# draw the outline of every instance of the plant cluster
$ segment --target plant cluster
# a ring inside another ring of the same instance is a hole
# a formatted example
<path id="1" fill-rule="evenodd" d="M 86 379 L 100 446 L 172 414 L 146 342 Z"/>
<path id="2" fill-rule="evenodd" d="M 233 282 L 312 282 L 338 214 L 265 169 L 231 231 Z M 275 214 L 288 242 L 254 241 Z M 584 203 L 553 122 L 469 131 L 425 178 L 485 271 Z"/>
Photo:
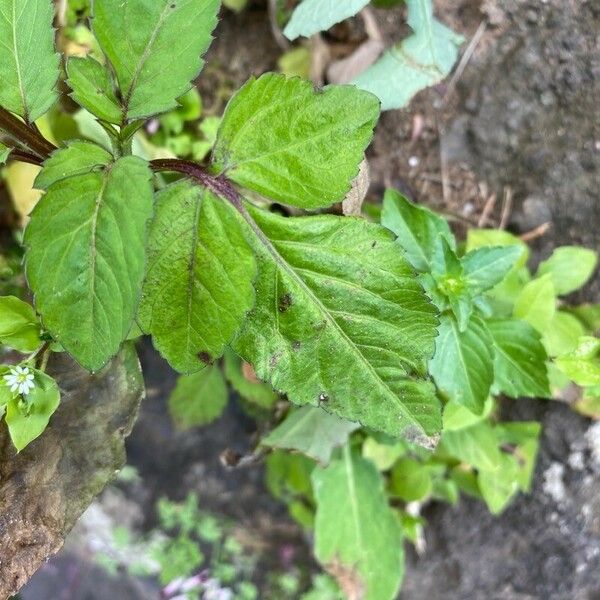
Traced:
<path id="1" fill-rule="evenodd" d="M 316 91 L 309 82 L 273 73 L 250 79 L 231 99 L 221 120 L 202 120 L 205 145 L 197 146 L 195 127 L 202 112 L 197 95 L 190 91 L 217 21 L 220 2 L 95 0 L 93 11 L 94 54 L 69 58 L 64 69 L 72 100 L 85 110 L 78 122 L 80 134 L 41 135 L 44 115 L 56 109 L 61 60 L 55 50 L 51 0 L 0 0 L 0 121 L 0 159 L 42 165 L 34 186 L 43 191 L 23 235 L 26 277 L 34 306 L 12 295 L 0 297 L 0 342 L 24 356 L 20 362 L 0 366 L 0 401 L 13 444 L 20 451 L 42 433 L 59 404 L 60 390 L 47 369 L 52 352 L 66 352 L 90 372 L 102 370 L 124 345 L 146 333 L 171 367 L 183 374 L 169 402 L 176 422 L 185 427 L 208 423 L 219 415 L 227 401 L 228 381 L 252 412 L 271 425 L 257 452 L 267 454 L 267 477 L 272 492 L 289 504 L 293 517 L 314 531 L 316 557 L 341 583 L 348 596 L 359 590 L 365 600 L 391 600 L 396 596 L 403 574 L 403 537 L 419 540 L 419 505 L 432 498 L 456 503 L 460 490 L 482 498 L 494 513 L 501 511 L 518 491 L 529 489 L 538 444 L 539 424 L 502 422 L 497 397 L 550 397 L 571 380 L 587 388 L 579 409 L 598 413 L 600 353 L 598 306 L 567 307 L 560 298 L 584 284 L 595 269 L 597 254 L 581 248 L 561 247 L 532 275 L 528 269 L 528 247 L 504 231 L 472 230 L 464 244 L 456 242 L 445 219 L 389 190 L 380 216 L 372 209 L 370 219 L 303 212 L 322 211 L 347 197 L 379 116 L 380 102 L 374 94 L 354 86 L 330 86 Z M 450 44 L 448 32 L 432 25 L 430 3 L 408 1 L 409 19 L 417 37 L 403 49 L 430 45 L 419 31 L 423 25 L 440 43 Z M 144 141 L 162 145 L 179 136 L 173 158 L 154 158 Z M 273 203 L 293 207 L 304 216 L 287 216 L 269 209 Z M 291 31 L 311 0 L 304 0 L 290 22 Z"/>

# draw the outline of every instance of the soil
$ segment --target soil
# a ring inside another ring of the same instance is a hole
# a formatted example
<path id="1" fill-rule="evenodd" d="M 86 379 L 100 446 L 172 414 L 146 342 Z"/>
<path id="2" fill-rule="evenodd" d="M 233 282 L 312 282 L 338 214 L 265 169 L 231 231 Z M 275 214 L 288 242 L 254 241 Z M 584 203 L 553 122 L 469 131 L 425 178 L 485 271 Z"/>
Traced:
<path id="1" fill-rule="evenodd" d="M 418 95 L 407 109 L 383 114 L 369 156 L 372 181 L 368 200 L 377 201 L 385 187 L 392 186 L 449 215 L 459 235 L 470 225 L 502 226 L 533 239 L 534 262 L 546 257 L 557 245 L 578 244 L 600 249 L 600 6 L 596 0 L 440 0 L 435 3 L 438 17 L 470 40 L 482 26 L 482 34 L 462 74 Z M 426 547 L 422 557 L 409 550 L 403 597 L 411 599 L 593 600 L 600 598 L 600 430 L 558 402 L 525 401 L 506 404 L 507 419 L 540 419 L 544 432 L 532 493 L 518 498 L 500 517 L 492 517 L 482 504 L 464 497 L 455 508 L 437 504 L 427 508 Z M 148 397 L 129 443 L 129 459 L 145 479 L 145 491 L 136 498 L 139 525 L 151 526 L 154 518 L 151 506 L 159 494 L 182 499 L 188 490 L 197 490 L 206 507 L 242 521 L 272 549 L 268 552 L 277 562 L 278 548 L 294 545 L 298 563 L 311 565 L 309 549 L 299 529 L 287 519 L 284 509 L 265 491 L 261 466 L 228 471 L 218 461 L 219 452 L 230 446 L 242 452 L 252 444 L 254 425 L 232 402 L 225 416 L 213 426 L 187 434 L 173 432 L 163 406 L 175 378 L 147 345 L 141 351 L 148 383 Z M 219 114 L 228 96 L 251 75 L 274 69 L 282 50 L 273 37 L 263 2 L 255 1 L 242 15 L 227 14 L 219 26 L 199 87 L 208 110 Z M 67 555 L 37 574 L 22 596 L 29 600 L 53 599 L 38 582 L 53 569 L 63 569 Z M 403 9 L 375 12 L 384 37 L 389 40 L 404 21 Z M 121 591 L 67 596 L 75 599 L 138 598 L 124 577 Z M 599 274 L 577 297 L 600 302 Z M 351 45 L 362 37 L 360 23 L 334 35 Z"/>

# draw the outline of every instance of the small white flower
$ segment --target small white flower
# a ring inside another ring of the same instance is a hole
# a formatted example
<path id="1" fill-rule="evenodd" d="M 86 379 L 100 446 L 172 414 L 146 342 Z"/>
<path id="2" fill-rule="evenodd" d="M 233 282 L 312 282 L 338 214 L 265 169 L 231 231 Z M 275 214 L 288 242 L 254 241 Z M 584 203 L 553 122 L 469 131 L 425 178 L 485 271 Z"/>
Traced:
<path id="1" fill-rule="evenodd" d="M 34 376 L 28 367 L 18 366 L 10 369 L 10 374 L 4 375 L 5 385 L 9 387 L 11 392 L 15 393 L 16 392 L 24 396 L 25 396 L 35 387 Z"/>

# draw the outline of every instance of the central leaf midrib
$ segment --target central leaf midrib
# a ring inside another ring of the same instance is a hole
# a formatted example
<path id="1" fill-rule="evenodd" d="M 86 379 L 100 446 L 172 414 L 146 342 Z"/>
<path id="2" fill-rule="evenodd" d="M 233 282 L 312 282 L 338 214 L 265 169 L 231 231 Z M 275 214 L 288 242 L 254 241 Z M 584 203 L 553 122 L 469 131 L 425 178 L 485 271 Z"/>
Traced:
<path id="1" fill-rule="evenodd" d="M 374 368 L 358 348 L 341 328 L 337 322 L 313 292 L 296 272 L 293 267 L 284 260 L 266 235 L 248 212 L 244 210 L 244 216 L 259 239 L 272 256 L 276 264 L 280 266 L 291 277 L 295 280 L 325 316 L 328 322 L 332 324 L 339 335 L 347 344 L 372 375 L 378 386 L 384 390 L 386 396 L 391 396 L 404 418 L 408 419 L 409 424 L 415 424 L 423 431 L 423 426 L 414 418 L 389 387 L 381 378 Z"/>

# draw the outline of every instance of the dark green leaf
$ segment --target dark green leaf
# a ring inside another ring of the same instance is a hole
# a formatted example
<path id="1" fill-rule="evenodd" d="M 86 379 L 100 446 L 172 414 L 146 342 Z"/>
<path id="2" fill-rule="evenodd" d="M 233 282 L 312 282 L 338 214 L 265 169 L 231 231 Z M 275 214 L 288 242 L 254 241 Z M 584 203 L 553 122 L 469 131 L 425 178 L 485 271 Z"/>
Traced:
<path id="1" fill-rule="evenodd" d="M 493 338 L 495 350 L 494 369 L 494 387 L 497 392 L 515 398 L 523 396 L 548 398 L 550 394 L 546 363 L 547 357 L 538 332 L 526 322 L 512 319 L 487 321 L 487 326 Z"/>
<path id="2" fill-rule="evenodd" d="M 254 290 L 252 284 L 256 270 L 255 259 L 245 238 L 242 219 L 229 202 L 186 180 L 182 180 L 164 189 L 157 195 L 155 205 L 156 214 L 150 229 L 148 248 L 148 267 L 138 319 L 142 329 L 153 336 L 155 346 L 176 370 L 186 373 L 194 372 L 221 356 L 225 348 L 242 324 L 244 317 L 254 302 Z"/>
<path id="3" fill-rule="evenodd" d="M 210 44 L 212 32 L 217 23 L 217 15 L 220 4 L 219 0 L 154 0 L 150 2 L 144 0 L 95 0 L 94 5 L 94 16 L 93 27 L 96 37 L 113 68 L 121 91 L 123 114 L 128 120 L 147 117 L 176 108 L 176 100 L 192 87 L 192 80 L 196 78 L 203 65 L 201 57 Z"/>
<path id="4" fill-rule="evenodd" d="M 49 110 L 56 98 L 55 86 L 59 76 L 59 57 L 54 48 L 54 31 L 52 25 L 54 14 L 54 3 L 50 0 L 0 0 L 0 105 L 24 118 L 28 122 L 33 122 Z"/>
<path id="5" fill-rule="evenodd" d="M 224 372 L 227 379 L 232 387 L 242 398 L 263 408 L 269 409 L 277 402 L 278 395 L 269 384 L 264 383 L 256 378 L 251 366 L 247 363 L 245 363 L 231 350 L 226 350 L 224 356 Z M 252 372 L 244 374 L 244 365 Z"/>
<path id="6" fill-rule="evenodd" d="M 12 296 L 0 297 L 0 342 L 22 352 L 32 352 L 41 345 L 40 335 L 41 331 L 39 322 L 34 310 L 30 305 Z"/>
<path id="7" fill-rule="evenodd" d="M 108 166 L 103 172 L 93 172 L 67 178 L 53 184 L 35 208 L 25 233 L 27 278 L 35 296 L 35 303 L 45 326 L 56 340 L 85 368 L 94 371 L 105 365 L 116 353 L 131 329 L 138 304 L 144 270 L 147 223 L 152 213 L 152 198 L 151 174 L 146 162 L 134 157 L 125 157 Z"/>
<path id="8" fill-rule="evenodd" d="M 358 428 L 357 424 L 330 414 L 319 408 L 308 406 L 304 406 L 294 411 L 277 427 L 261 440 L 262 444 L 271 447 L 299 451 L 324 465 L 328 464 L 334 449 L 345 444 L 350 433 Z"/>
<path id="9" fill-rule="evenodd" d="M 494 375 L 494 359 L 493 340 L 484 322 L 477 316 L 472 317 L 465 332 L 460 332 L 456 322 L 451 316 L 444 316 L 441 320 L 434 358 L 429 363 L 430 371 L 440 391 L 450 399 L 463 405 L 475 414 L 481 414 L 485 402 L 489 394 Z"/>
<path id="10" fill-rule="evenodd" d="M 486 247 L 473 250 L 467 253 L 461 260 L 464 270 L 464 274 L 471 293 L 478 294 L 490 289 L 502 281 L 513 267 L 517 264 L 523 253 L 521 246 L 510 246 Z"/>
<path id="11" fill-rule="evenodd" d="M 72 176 L 86 174 L 95 169 L 99 170 L 109 164 L 112 159 L 111 154 L 101 147 L 90 142 L 76 140 L 71 142 L 64 148 L 57 150 L 44 162 L 42 170 L 37 177 L 34 183 L 36 189 L 47 190 L 52 184 Z"/>
<path id="12" fill-rule="evenodd" d="M 96 60 L 90 57 L 83 58 L 79 57 L 70 57 L 67 64 L 68 83 L 73 91 L 71 95 L 76 102 L 96 116 L 110 123 L 121 124 L 123 115 L 115 91 L 110 71 Z"/>
<path id="13" fill-rule="evenodd" d="M 267 381 L 297 404 L 324 405 L 328 411 L 397 436 L 404 435 L 424 443 L 440 429 L 440 410 L 431 385 L 425 379 L 425 362 L 432 352 L 435 333 L 435 311 L 415 279 L 410 268 L 385 229 L 357 218 L 328 216 L 285 218 L 250 207 L 251 216 L 256 220 L 254 245 L 259 261 L 259 275 L 257 283 L 257 302 L 235 344 L 235 350 L 254 367 L 259 378 Z"/>
<path id="14" fill-rule="evenodd" d="M 455 241 L 446 220 L 425 207 L 413 204 L 395 190 L 390 189 L 385 192 L 381 224 L 391 230 L 398 238 L 398 242 L 406 253 L 406 257 L 417 271 L 428 271 L 430 267 L 438 237 L 444 237 L 451 247 L 455 248 Z"/>
<path id="15" fill-rule="evenodd" d="M 334 461 L 325 469 L 318 468 L 313 471 L 312 478 L 317 505 L 315 528 L 315 554 L 320 563 L 330 572 L 335 574 L 348 594 L 353 589 L 354 596 L 363 600 L 392 600 L 396 598 L 403 576 L 404 566 L 401 529 L 398 521 L 388 505 L 381 476 L 370 462 L 355 455 L 346 446 L 342 458 Z"/>
<path id="16" fill-rule="evenodd" d="M 219 367 L 211 365 L 193 374 L 180 376 L 174 389 L 169 398 L 169 410 L 172 418 L 178 428 L 182 430 L 207 424 L 218 418 L 222 413 L 227 403 L 228 395 L 227 387 Z"/>
<path id="17" fill-rule="evenodd" d="M 240 89 L 227 106 L 213 152 L 213 168 L 216 173 L 224 174 L 237 183 L 274 200 L 304 208 L 324 207 L 343 199 L 350 189 L 373 133 L 379 114 L 378 99 L 351 86 L 329 86 L 317 92 L 310 82 L 269 73 L 257 79 L 252 78 Z"/>

